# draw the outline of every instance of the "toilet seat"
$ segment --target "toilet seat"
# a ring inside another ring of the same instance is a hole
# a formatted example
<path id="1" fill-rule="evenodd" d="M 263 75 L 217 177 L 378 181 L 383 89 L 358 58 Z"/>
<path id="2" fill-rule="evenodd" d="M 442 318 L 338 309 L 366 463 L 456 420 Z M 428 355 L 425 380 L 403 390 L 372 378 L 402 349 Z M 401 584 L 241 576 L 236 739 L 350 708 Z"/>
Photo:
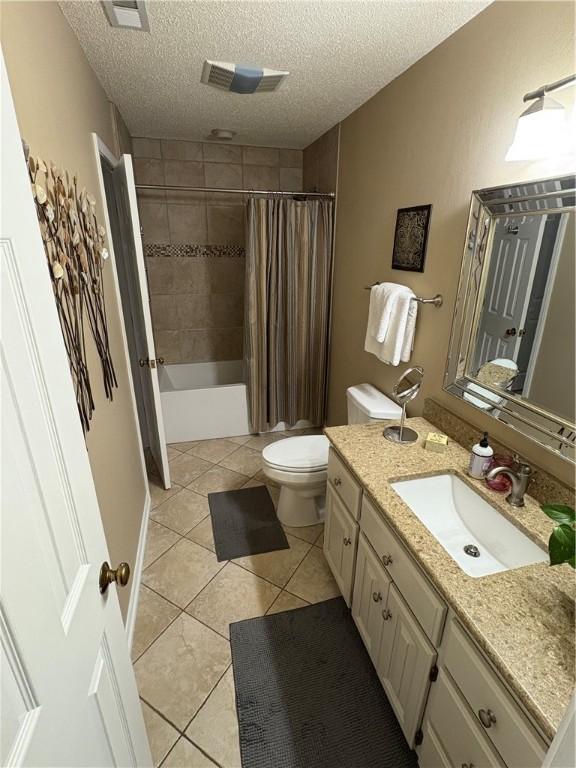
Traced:
<path id="1" fill-rule="evenodd" d="M 326 470 L 328 462 L 329 441 L 327 437 L 323 435 L 302 436 L 290 437 L 271 444 L 264 448 L 262 455 L 264 462 L 274 470 L 295 473 L 312 473 Z"/>

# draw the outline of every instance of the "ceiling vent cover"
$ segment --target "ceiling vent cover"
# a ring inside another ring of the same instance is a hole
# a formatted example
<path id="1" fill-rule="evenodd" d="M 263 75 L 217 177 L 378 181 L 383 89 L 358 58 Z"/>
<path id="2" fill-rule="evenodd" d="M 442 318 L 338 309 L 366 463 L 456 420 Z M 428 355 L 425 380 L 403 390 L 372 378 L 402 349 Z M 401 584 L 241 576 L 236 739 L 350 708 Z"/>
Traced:
<path id="1" fill-rule="evenodd" d="M 127 28 L 140 31 L 149 31 L 149 26 L 146 11 L 143 0 L 102 0 L 102 4 L 109 22 L 114 27 Z"/>
<path id="2" fill-rule="evenodd" d="M 206 60 L 203 66 L 201 82 L 219 89 L 241 94 L 248 94 L 275 91 L 289 74 L 289 72 L 225 62 L 219 62 Z"/>

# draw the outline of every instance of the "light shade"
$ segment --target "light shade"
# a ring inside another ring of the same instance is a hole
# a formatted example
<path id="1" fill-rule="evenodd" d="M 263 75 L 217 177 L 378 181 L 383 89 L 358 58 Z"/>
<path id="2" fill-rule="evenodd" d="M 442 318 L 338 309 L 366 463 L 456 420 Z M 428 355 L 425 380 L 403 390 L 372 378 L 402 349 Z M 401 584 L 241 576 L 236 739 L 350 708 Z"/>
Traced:
<path id="1" fill-rule="evenodd" d="M 544 96 L 539 98 L 524 111 L 518 120 L 514 140 L 506 155 L 506 161 L 526 161 L 550 158 L 570 152 L 572 144 L 563 106 L 549 96 Z"/>

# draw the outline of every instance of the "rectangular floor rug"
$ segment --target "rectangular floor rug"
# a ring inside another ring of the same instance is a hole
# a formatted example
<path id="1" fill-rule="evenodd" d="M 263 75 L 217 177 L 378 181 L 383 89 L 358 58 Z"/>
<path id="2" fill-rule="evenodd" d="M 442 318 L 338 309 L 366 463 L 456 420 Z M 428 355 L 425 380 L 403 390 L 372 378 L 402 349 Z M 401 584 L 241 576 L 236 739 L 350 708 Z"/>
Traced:
<path id="1" fill-rule="evenodd" d="M 343 599 L 336 598 L 321 603 L 277 614 L 230 624 L 230 634 L 242 763 L 242 768 L 417 768 L 417 755 L 409 747 Z"/>
<path id="2" fill-rule="evenodd" d="M 273 502 L 265 485 L 210 494 L 208 496 L 217 560 L 221 561 L 283 549 L 288 549 L 289 545 L 283 529 L 277 517 Z"/>

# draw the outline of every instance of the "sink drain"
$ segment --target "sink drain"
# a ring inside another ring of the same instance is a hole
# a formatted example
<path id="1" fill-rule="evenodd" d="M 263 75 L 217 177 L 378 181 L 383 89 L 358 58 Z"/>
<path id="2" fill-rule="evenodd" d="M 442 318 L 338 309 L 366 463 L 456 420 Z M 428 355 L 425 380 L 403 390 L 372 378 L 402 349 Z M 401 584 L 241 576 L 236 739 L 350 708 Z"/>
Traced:
<path id="1" fill-rule="evenodd" d="M 475 558 L 480 557 L 480 551 L 477 546 L 476 546 L 472 544 L 468 544 L 470 545 L 465 545 L 463 548 L 464 552 L 468 555 Z"/>

